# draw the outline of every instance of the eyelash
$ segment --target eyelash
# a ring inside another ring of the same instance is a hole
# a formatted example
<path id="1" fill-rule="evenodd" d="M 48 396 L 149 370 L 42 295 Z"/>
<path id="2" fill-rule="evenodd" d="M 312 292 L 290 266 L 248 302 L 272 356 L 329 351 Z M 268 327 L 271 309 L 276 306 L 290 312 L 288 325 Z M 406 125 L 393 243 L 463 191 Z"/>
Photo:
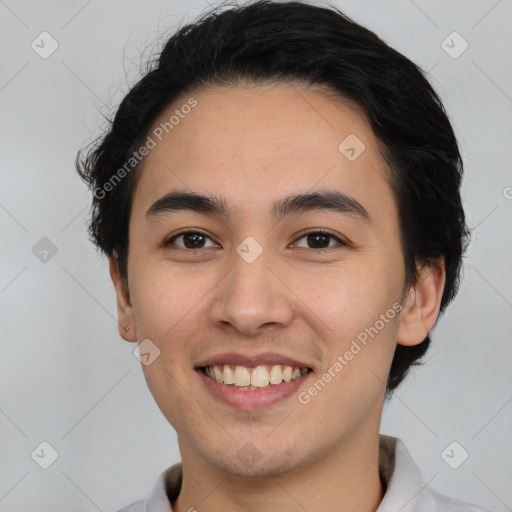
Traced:
<path id="1" fill-rule="evenodd" d="M 312 234 L 319 234 L 335 239 L 340 247 L 345 247 L 349 245 L 348 243 L 328 231 L 322 230 L 313 230 L 301 234 L 296 240 L 300 240 L 305 237 Z M 172 245 L 174 245 L 174 241 L 180 237 L 184 235 L 191 234 L 197 234 L 208 238 L 213 241 L 209 236 L 204 233 L 200 231 L 192 230 L 184 231 L 174 235 L 168 239 L 164 241 L 163 246 L 167 248 Z M 322 252 L 331 250 L 337 246 L 333 246 L 325 248 L 312 248 L 310 249 L 316 252 Z M 177 248 L 187 251 L 195 251 L 204 249 L 204 248 L 191 249 L 182 247 Z M 207 249 L 212 247 L 207 247 Z"/>

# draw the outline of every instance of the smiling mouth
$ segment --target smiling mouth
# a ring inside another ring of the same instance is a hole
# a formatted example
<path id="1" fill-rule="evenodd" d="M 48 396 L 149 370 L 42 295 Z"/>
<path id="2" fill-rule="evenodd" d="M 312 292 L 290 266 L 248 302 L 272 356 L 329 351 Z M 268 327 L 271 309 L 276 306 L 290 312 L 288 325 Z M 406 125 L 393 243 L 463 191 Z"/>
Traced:
<path id="1" fill-rule="evenodd" d="M 207 376 L 218 383 L 223 384 L 231 388 L 245 390 L 249 390 L 266 389 L 301 378 L 304 375 L 312 371 L 311 368 L 283 365 L 274 365 L 250 367 L 242 366 L 238 365 L 234 366 L 226 364 L 199 367 L 199 370 Z"/>

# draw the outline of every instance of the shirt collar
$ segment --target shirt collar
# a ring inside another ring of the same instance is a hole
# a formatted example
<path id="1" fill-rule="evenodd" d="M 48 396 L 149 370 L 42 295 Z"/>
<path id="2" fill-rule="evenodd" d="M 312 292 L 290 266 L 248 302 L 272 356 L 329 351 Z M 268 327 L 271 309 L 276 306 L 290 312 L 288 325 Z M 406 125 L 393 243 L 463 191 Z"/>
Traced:
<path id="1" fill-rule="evenodd" d="M 436 506 L 437 501 L 434 496 L 434 491 L 430 490 L 424 482 L 419 468 L 414 462 L 402 441 L 397 438 L 380 434 L 379 439 L 379 471 L 381 480 L 385 486 L 385 494 L 376 512 L 414 512 L 439 510 Z M 177 463 L 160 474 L 149 498 L 143 502 L 143 506 L 136 509 L 127 508 L 120 511 L 131 512 L 172 512 L 170 502 L 175 502 L 181 490 L 182 480 L 182 463 Z"/>
<path id="2" fill-rule="evenodd" d="M 397 438 L 380 434 L 379 443 L 379 470 L 381 477 L 387 488 L 383 498 L 376 512 L 408 512 L 431 511 L 437 510 L 436 504 L 431 491 L 424 482 L 420 470 L 411 457 L 403 442 Z"/>

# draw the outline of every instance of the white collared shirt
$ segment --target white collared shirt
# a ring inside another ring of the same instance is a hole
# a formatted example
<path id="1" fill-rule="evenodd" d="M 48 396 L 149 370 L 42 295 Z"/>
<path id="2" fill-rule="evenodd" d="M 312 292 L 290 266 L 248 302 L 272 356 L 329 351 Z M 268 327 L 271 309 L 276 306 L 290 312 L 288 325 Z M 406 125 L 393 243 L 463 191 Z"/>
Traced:
<path id="1" fill-rule="evenodd" d="M 380 434 L 379 441 L 379 468 L 381 479 L 387 486 L 384 496 L 376 512 L 490 512 L 480 507 L 443 495 L 425 485 L 420 470 L 411 457 L 403 442 L 397 438 Z M 160 475 L 148 499 L 137 501 L 123 508 L 117 512 L 172 512 L 170 502 L 174 502 L 177 498 L 181 489 L 182 477 L 182 464 L 178 463 L 170 467 Z"/>

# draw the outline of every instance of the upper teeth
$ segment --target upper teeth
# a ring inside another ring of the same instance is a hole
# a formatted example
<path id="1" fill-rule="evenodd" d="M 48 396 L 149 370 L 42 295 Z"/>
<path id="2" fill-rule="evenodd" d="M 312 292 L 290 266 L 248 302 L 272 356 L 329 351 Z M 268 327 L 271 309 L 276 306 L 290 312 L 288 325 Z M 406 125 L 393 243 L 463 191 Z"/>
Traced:
<path id="1" fill-rule="evenodd" d="M 276 385 L 282 382 L 289 382 L 301 376 L 309 370 L 306 368 L 293 367 L 284 365 L 262 366 L 258 366 L 254 368 L 250 368 L 242 366 L 237 366 L 233 368 L 229 365 L 225 364 L 223 365 L 216 365 L 205 367 L 206 374 L 218 382 L 239 387 L 246 387 L 250 386 L 260 388 L 266 387 L 270 385 Z"/>

